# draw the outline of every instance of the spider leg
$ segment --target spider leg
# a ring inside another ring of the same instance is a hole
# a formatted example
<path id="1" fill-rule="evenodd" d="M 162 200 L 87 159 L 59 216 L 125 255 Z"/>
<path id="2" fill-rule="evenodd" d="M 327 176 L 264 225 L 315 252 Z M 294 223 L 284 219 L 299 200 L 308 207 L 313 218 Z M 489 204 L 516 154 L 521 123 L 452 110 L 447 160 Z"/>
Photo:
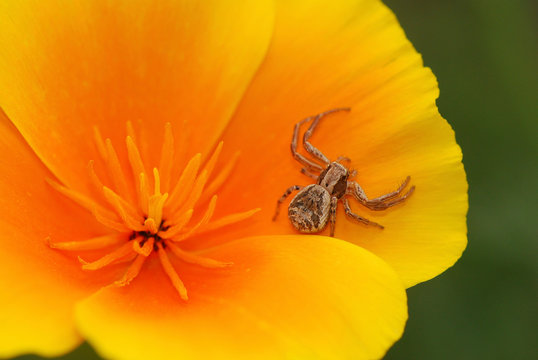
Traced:
<path id="1" fill-rule="evenodd" d="M 302 168 L 301 171 L 301 173 L 315 180 L 317 180 L 319 176 L 312 173 L 305 168 Z"/>
<path id="2" fill-rule="evenodd" d="M 337 206 L 338 202 L 338 198 L 333 196 L 331 199 L 330 210 L 330 237 L 334 237 L 335 230 L 336 214 Z"/>
<path id="3" fill-rule="evenodd" d="M 410 177 L 408 176 L 399 188 L 396 190 L 373 199 L 368 199 L 368 198 L 364 191 L 357 182 L 349 182 L 352 187 L 350 193 L 363 205 L 368 208 L 372 210 L 379 211 L 384 210 L 388 208 L 398 204 L 404 201 L 413 194 L 415 188 L 413 185 L 404 195 L 400 196 L 403 191 L 409 183 Z M 396 197 L 401 196 L 398 198 Z"/>
<path id="4" fill-rule="evenodd" d="M 308 130 L 304 132 L 303 139 L 303 145 L 306 151 L 321 161 L 326 165 L 330 165 L 330 160 L 318 149 L 311 144 L 309 140 L 318 124 L 321 119 L 330 114 L 335 112 L 344 111 L 350 111 L 350 108 L 337 108 L 330 110 L 326 111 L 315 116 L 313 121 Z"/>
<path id="5" fill-rule="evenodd" d="M 314 117 L 308 117 L 299 122 L 295 125 L 293 134 L 290 148 L 293 156 L 296 160 L 306 167 L 308 170 L 312 170 L 321 172 L 324 169 L 320 165 L 308 159 L 301 154 L 297 153 L 297 145 L 300 127 L 304 123 L 309 121 Z"/>
<path id="6" fill-rule="evenodd" d="M 278 199 L 274 215 L 272 219 L 272 221 L 275 221 L 280 211 L 280 206 L 290 194 L 294 191 L 300 190 L 302 187 L 303 186 L 295 185 L 290 187 L 289 187 L 279 199 Z"/>
<path id="7" fill-rule="evenodd" d="M 346 215 L 351 218 L 366 225 L 371 225 L 376 226 L 382 229 L 384 229 L 385 228 L 381 225 L 377 223 L 373 222 L 354 213 L 352 211 L 349 205 L 348 199 L 344 197 L 342 198 Z"/>
<path id="8" fill-rule="evenodd" d="M 348 162 L 348 163 L 351 162 L 351 159 L 347 157 L 343 156 L 339 156 L 336 160 L 336 162 L 340 162 L 339 163 L 343 161 Z"/>
<path id="9" fill-rule="evenodd" d="M 345 162 L 349 163 L 348 164 L 348 166 L 351 162 L 351 159 L 347 157 L 343 156 L 339 156 L 336 160 L 336 162 L 340 163 Z M 350 178 L 352 178 L 356 176 L 357 174 L 357 170 L 353 169 L 348 169 L 350 173 Z"/>

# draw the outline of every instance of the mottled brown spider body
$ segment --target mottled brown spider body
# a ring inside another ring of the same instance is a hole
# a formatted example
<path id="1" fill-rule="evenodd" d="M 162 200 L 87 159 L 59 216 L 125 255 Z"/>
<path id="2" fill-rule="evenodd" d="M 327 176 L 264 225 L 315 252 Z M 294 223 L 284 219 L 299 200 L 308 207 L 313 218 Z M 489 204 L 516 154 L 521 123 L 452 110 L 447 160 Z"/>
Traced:
<path id="1" fill-rule="evenodd" d="M 302 232 L 309 233 L 315 233 L 324 229 L 328 222 L 331 205 L 331 199 L 335 196 L 338 200 L 345 195 L 347 187 L 347 180 L 349 176 L 348 170 L 342 165 L 336 162 L 332 162 L 319 176 L 316 184 L 309 185 L 302 189 L 292 200 L 288 208 L 288 216 L 294 227 Z"/>
<path id="2" fill-rule="evenodd" d="M 340 157 L 335 161 L 331 162 L 325 155 L 311 144 L 309 140 L 320 120 L 328 114 L 340 111 L 349 111 L 349 108 L 338 108 L 309 117 L 296 124 L 291 143 L 291 150 L 293 157 L 305 167 L 301 169 L 302 173 L 317 181 L 313 184 L 304 187 L 297 185 L 289 187 L 278 201 L 273 220 L 277 218 L 281 204 L 293 191 L 300 190 L 290 203 L 288 210 L 288 216 L 293 226 L 302 233 L 316 233 L 322 231 L 329 221 L 331 226 L 330 235 L 334 236 L 336 212 L 338 201 L 342 201 L 347 216 L 366 225 L 373 225 L 382 229 L 384 227 L 352 212 L 346 195 L 351 195 L 363 205 L 372 210 L 384 210 L 402 202 L 412 194 L 415 187 L 413 186 L 404 195 L 400 196 L 402 192 L 409 182 L 409 175 L 397 190 L 370 200 L 358 183 L 348 180 L 356 175 L 356 171 L 351 172 L 339 161 L 351 161 L 345 157 Z M 297 144 L 300 126 L 309 121 L 313 122 L 303 136 L 303 145 L 306 151 L 313 156 L 315 160 L 309 159 L 297 152 Z M 324 163 L 322 167 L 318 162 Z"/>
<path id="3" fill-rule="evenodd" d="M 329 216 L 331 197 L 328 191 L 320 185 L 315 184 L 311 184 L 302 189 L 292 200 L 288 208 L 288 216 L 294 227 L 302 232 L 309 233 L 315 233 L 321 231 L 327 224 Z"/>

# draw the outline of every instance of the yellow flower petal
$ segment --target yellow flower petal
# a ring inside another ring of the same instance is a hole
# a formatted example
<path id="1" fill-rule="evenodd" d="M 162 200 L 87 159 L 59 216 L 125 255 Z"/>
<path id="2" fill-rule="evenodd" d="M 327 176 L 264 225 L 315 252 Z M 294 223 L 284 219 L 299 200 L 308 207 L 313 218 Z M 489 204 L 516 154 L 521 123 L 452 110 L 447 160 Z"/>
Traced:
<path id="1" fill-rule="evenodd" d="M 99 169 L 87 175 L 87 159 L 102 160 L 113 180 L 122 180 L 134 168 L 131 185 L 113 181 L 112 191 L 123 197 L 110 201 L 110 190 L 103 193 L 119 214 L 107 214 L 92 206 L 97 219 L 132 241 L 139 236 L 151 241 L 128 249 L 138 256 L 127 266 L 99 269 L 99 276 L 82 272 L 73 256 L 47 246 L 45 231 L 55 236 L 49 243 L 84 244 L 79 239 L 95 239 L 104 228 L 57 195 L 40 180 L 51 176 L 9 124 L 1 123 L 8 133 L 0 157 L 9 170 L 0 183 L 4 233 L 0 255 L 0 287 L 13 292 L 0 299 L 0 316 L 8 334 L 1 333 L 6 357 L 30 350 L 50 356 L 70 348 L 80 340 L 72 325 L 72 305 L 105 284 L 121 279 L 79 303 L 76 313 L 78 329 L 104 356 L 118 358 L 189 357 L 345 358 L 362 359 L 379 358 L 402 333 L 406 318 L 404 283 L 408 286 L 438 274 L 457 259 L 465 244 L 466 181 L 452 131 L 438 113 L 434 102 L 438 92 L 435 80 L 406 39 L 390 11 L 376 1 L 343 1 L 337 5 L 319 1 L 277 2 L 276 31 L 260 72 L 250 81 L 265 52 L 272 30 L 272 11 L 270 2 L 185 1 L 139 2 L 33 2 L 6 1 L 0 4 L 0 84 L 0 103 L 36 153 L 63 184 L 56 187 L 89 197 L 88 184 L 103 190 Z M 292 125 L 304 117 L 339 106 L 351 106 L 354 111 L 325 120 L 311 141 L 333 159 L 342 154 L 351 158 L 362 186 L 371 198 L 393 189 L 409 174 L 417 192 L 404 204 L 379 214 L 363 210 L 359 213 L 386 226 L 384 231 L 338 220 L 337 236 L 368 248 L 387 261 L 389 265 L 369 251 L 336 239 L 305 235 L 250 237 L 197 254 L 194 249 L 246 235 L 295 233 L 285 218 L 270 222 L 275 202 L 285 188 L 304 179 L 288 151 Z M 171 185 L 188 159 L 200 151 L 205 157 L 186 202 L 165 207 Z M 242 104 L 226 134 L 221 159 L 234 159 L 239 150 L 243 155 L 236 167 L 206 161 L 240 99 Z M 191 211 L 196 225 L 168 240 L 160 237 L 163 221 L 180 220 Z M 199 218 L 212 195 L 202 190 L 206 180 L 210 190 L 222 186 L 217 210 L 211 202 L 206 218 Z M 251 223 L 229 224 L 233 212 L 238 220 L 261 204 L 264 210 Z M 181 253 L 166 250 L 167 241 L 183 240 L 184 235 L 191 237 L 181 244 Z M 214 165 L 214 174 L 230 175 L 231 182 L 208 178 Z M 90 262 L 106 254 L 105 250 L 82 257 Z M 184 252 L 201 261 L 186 265 Z M 230 267 L 209 269 L 202 266 L 232 263 Z M 224 225 L 216 237 L 211 224 Z M 164 146 L 160 134 L 164 125 L 166 129 Z M 118 261 L 133 260 L 132 256 L 118 257 Z M 137 195 L 139 202 L 128 204 Z"/>
<path id="2" fill-rule="evenodd" d="M 104 357 L 120 359 L 177 358 L 217 359 L 246 358 L 303 358 L 307 359 L 332 358 L 372 359 L 381 357 L 392 343 L 401 336 L 407 315 L 405 292 L 396 274 L 382 261 L 365 250 L 345 242 L 325 237 L 305 236 L 268 236 L 238 240 L 204 253 L 203 256 L 234 262 L 234 266 L 216 271 L 176 262 L 174 266 L 189 291 L 189 302 L 178 301 L 179 295 L 171 288 L 156 259 L 145 267 L 134 282 L 123 288 L 111 287 L 105 288 L 79 304 L 76 310 L 77 323 L 84 337 L 90 341 Z"/>

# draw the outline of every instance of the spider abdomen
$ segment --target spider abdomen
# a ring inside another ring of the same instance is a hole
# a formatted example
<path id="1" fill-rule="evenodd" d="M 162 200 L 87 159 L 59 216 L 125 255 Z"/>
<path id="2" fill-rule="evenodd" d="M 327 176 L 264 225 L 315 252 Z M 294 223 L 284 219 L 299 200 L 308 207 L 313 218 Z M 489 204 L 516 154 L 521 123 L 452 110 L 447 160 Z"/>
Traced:
<path id="1" fill-rule="evenodd" d="M 325 188 L 317 184 L 311 184 L 302 189 L 292 200 L 288 208 L 288 216 L 293 226 L 301 232 L 308 233 L 315 233 L 324 229 L 327 224 L 330 211 L 331 196 Z"/>

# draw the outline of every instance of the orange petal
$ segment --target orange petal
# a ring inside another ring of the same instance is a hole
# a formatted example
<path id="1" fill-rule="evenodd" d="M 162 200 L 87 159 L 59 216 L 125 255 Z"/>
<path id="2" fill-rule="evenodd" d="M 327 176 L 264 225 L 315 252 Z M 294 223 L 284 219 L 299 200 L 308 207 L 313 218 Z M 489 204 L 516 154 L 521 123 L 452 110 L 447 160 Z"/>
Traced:
<path id="1" fill-rule="evenodd" d="M 401 336 L 407 315 L 405 291 L 396 274 L 382 261 L 365 250 L 345 242 L 325 237 L 305 236 L 279 236 L 242 239 L 207 252 L 203 256 L 235 262 L 232 267 L 224 269 L 206 269 L 180 262 L 173 265 L 189 292 L 189 301 L 182 302 L 155 257 L 129 286 L 123 288 L 107 287 L 80 303 L 76 309 L 77 322 L 81 332 L 103 357 L 110 358 L 146 359 L 151 358 L 196 358 L 200 359 L 255 358 L 271 359 L 286 358 L 337 358 L 367 359 L 380 358 L 391 344 Z"/>
<path id="2" fill-rule="evenodd" d="M 342 155 L 351 158 L 351 167 L 358 170 L 358 181 L 369 196 L 374 197 L 392 191 L 409 175 L 417 190 L 405 203 L 384 212 L 371 212 L 351 200 L 353 209 L 359 214 L 385 226 L 385 230 L 350 222 L 340 209 L 336 224 L 336 237 L 359 244 L 381 257 L 394 267 L 408 286 L 430 279 L 452 265 L 460 256 L 466 245 L 467 184 L 461 160 L 462 156 L 451 128 L 439 114 L 435 104 L 439 92 L 435 78 L 429 69 L 423 66 L 421 57 L 407 40 L 394 15 L 380 2 L 347 0 L 335 2 L 303 0 L 291 2 L 279 1 L 274 35 L 267 59 L 253 81 L 223 138 L 226 144 L 235 144 L 233 148 L 224 146 L 222 158 L 230 158 L 233 151 L 240 150 L 242 155 L 230 180 L 218 194 L 224 205 L 217 210 L 216 217 L 254 207 L 261 207 L 263 211 L 247 224 L 236 227 L 225 236 L 230 239 L 257 234 L 275 234 L 297 233 L 283 213 L 275 223 L 271 222 L 276 201 L 289 186 L 313 183 L 312 179 L 300 174 L 301 165 L 290 155 L 290 142 L 294 125 L 305 117 L 338 107 L 351 107 L 351 112 L 340 112 L 325 117 L 310 141 L 332 160 Z M 208 242 L 216 243 L 217 239 L 208 237 Z"/>
<path id="3" fill-rule="evenodd" d="M 0 299 L 0 359 L 24 353 L 35 353 L 47 356 L 55 356 L 66 352 L 78 345 L 81 339 L 73 324 L 72 309 L 75 302 L 87 296 L 122 275 L 113 268 L 105 270 L 97 277 L 82 271 L 77 261 L 63 252 L 51 249 L 46 242 L 47 238 L 59 245 L 74 239 L 88 239 L 107 232 L 88 213 L 68 199 L 64 198 L 46 183 L 45 178 L 52 176 L 25 143 L 23 139 L 4 114 L 0 112 L 0 162 L 3 166 L 0 181 L 0 286 L 2 292 Z"/>
<path id="4" fill-rule="evenodd" d="M 103 136 L 111 138 L 114 144 L 124 144 L 126 121 L 132 121 L 134 130 L 145 134 L 158 133 L 158 136 L 140 136 L 141 150 L 150 148 L 161 149 L 161 134 L 165 123 L 170 122 L 174 131 L 179 133 L 185 120 L 189 133 L 190 148 L 207 156 L 219 137 L 265 54 L 272 31 L 273 11 L 271 1 L 234 1 L 210 0 L 201 2 L 164 0 L 158 1 L 71 2 L 30 0 L 30 1 L 0 1 L 0 21 L 2 28 L 0 35 L 0 87 L 0 104 L 39 156 L 63 183 L 78 190 L 88 180 L 83 169 L 88 160 L 99 156 L 92 139 L 93 125 L 97 126 Z M 146 165 L 157 166 L 160 155 L 158 149 Z M 117 148 L 120 156 L 126 159 L 126 150 Z"/>

